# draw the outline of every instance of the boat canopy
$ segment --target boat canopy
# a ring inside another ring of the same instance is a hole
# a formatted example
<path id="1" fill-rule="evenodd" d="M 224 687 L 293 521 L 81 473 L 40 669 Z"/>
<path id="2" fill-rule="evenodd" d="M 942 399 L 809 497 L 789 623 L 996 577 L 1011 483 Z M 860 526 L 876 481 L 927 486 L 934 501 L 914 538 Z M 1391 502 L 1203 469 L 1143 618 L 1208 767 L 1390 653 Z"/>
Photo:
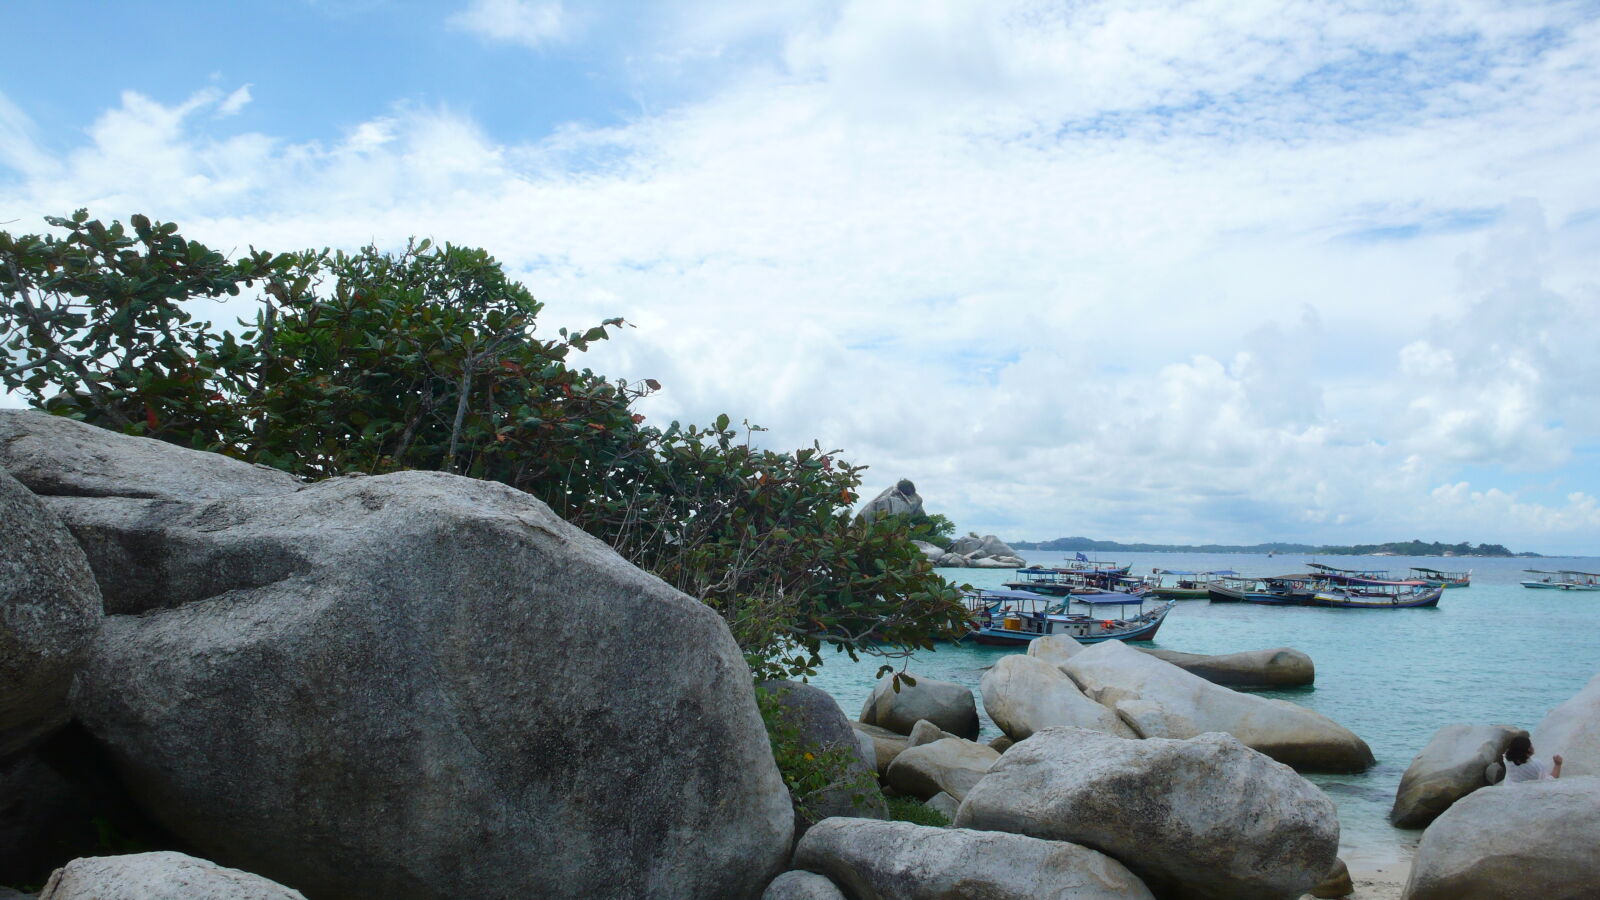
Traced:
<path id="1" fill-rule="evenodd" d="M 1591 577 L 1600 577 L 1600 573 L 1592 573 L 1573 570 L 1563 570 L 1556 574 L 1581 575 Z"/>
<path id="2" fill-rule="evenodd" d="M 1022 600 L 1048 603 L 1053 604 L 1058 603 L 1061 598 L 1053 597 L 1031 591 L 1000 588 L 995 589 L 979 589 L 974 592 L 979 599 L 1008 600 Z"/>
<path id="3" fill-rule="evenodd" d="M 1184 570 L 1175 570 L 1158 568 L 1154 570 L 1154 574 L 1159 574 L 1172 575 L 1182 577 L 1193 577 L 1209 575 L 1226 576 L 1234 576 L 1239 574 L 1234 570 L 1229 569 L 1217 570 L 1194 571 Z"/>
<path id="4" fill-rule="evenodd" d="M 1326 572 L 1332 572 L 1347 575 L 1369 575 L 1386 573 L 1388 569 L 1345 569 L 1318 563 L 1312 562 L 1306 564 L 1311 568 Z"/>
<path id="5" fill-rule="evenodd" d="M 1146 601 L 1144 597 L 1118 592 L 1106 592 L 1091 594 L 1076 594 L 1069 597 L 1073 602 L 1094 605 L 1105 605 L 1112 604 L 1119 605 L 1142 604 Z"/>

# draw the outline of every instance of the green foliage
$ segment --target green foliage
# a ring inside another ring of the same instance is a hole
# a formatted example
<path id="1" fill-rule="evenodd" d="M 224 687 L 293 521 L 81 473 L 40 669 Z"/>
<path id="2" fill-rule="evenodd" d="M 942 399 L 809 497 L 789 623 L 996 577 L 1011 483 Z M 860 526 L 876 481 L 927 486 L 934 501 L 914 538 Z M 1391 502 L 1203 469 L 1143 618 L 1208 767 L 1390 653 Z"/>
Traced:
<path id="1" fill-rule="evenodd" d="M 753 446 L 754 425 L 734 426 L 725 414 L 709 426 L 649 426 L 632 405 L 660 385 L 611 380 L 571 364 L 570 357 L 625 326 L 621 318 L 543 338 L 535 332 L 541 305 L 483 250 L 413 241 L 400 253 L 252 252 L 236 262 L 180 236 L 175 226 L 132 216 L 133 231 L 92 220 L 81 210 L 69 219 L 49 219 L 64 235 L 0 235 L 0 345 L 6 352 L 0 382 L 43 408 L 106 427 L 265 463 L 308 478 L 429 468 L 500 481 L 531 493 L 641 566 L 720 611 L 760 678 L 813 673 L 826 643 L 850 653 L 902 656 L 965 624 L 957 590 L 941 581 L 911 543 L 907 521 L 858 522 L 851 514 L 862 470 L 815 446 L 786 454 Z M 235 333 L 224 333 L 192 315 L 190 303 L 258 288 L 262 311 Z"/>
<path id="2" fill-rule="evenodd" d="M 952 823 L 945 815 L 913 797 L 905 796 L 893 796 L 887 798 L 890 820 L 914 823 L 920 825 L 939 827 L 947 827 Z"/>
<path id="3" fill-rule="evenodd" d="M 871 797 L 881 795 L 876 778 L 855 765 L 859 758 L 855 746 L 825 746 L 805 739 L 791 711 L 781 701 L 781 694 L 758 684 L 755 693 L 758 707 L 767 730 L 775 761 L 795 806 L 796 813 L 804 820 L 814 823 L 819 820 L 814 805 L 830 792 L 844 790 L 854 805 L 865 808 Z"/>
<path id="4" fill-rule="evenodd" d="M 912 521 L 911 537 L 915 540 L 921 540 L 948 549 L 955 540 L 956 527 L 954 522 L 939 512 L 920 516 Z"/>

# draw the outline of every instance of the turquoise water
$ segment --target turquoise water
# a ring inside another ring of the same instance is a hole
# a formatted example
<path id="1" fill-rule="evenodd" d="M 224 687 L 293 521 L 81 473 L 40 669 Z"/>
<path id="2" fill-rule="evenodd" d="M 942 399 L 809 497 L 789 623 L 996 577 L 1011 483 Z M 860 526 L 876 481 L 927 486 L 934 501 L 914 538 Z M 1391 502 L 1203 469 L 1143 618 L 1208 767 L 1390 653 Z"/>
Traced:
<path id="1" fill-rule="evenodd" d="M 1322 560 L 1336 566 L 1404 569 L 1414 564 L 1450 570 L 1473 568 L 1473 586 L 1446 591 L 1438 609 L 1342 610 L 1180 601 L 1151 646 L 1202 653 L 1220 653 L 1280 646 L 1298 647 L 1312 656 L 1318 672 L 1314 688 L 1265 693 L 1313 708 L 1354 731 L 1370 744 L 1378 765 L 1361 775 L 1309 775 L 1339 806 L 1344 858 L 1355 866 L 1409 858 L 1422 832 L 1390 828 L 1386 817 L 1404 769 L 1437 729 L 1451 723 L 1504 723 L 1532 729 L 1549 709 L 1577 692 L 1600 668 L 1600 593 L 1533 590 L 1520 587 L 1523 568 L 1600 570 L 1600 560 L 1440 559 L 1338 557 Z M 1139 575 L 1154 567 L 1199 570 L 1232 568 L 1246 574 L 1282 574 L 1305 570 L 1301 556 L 1143 553 L 1115 556 Z M 1013 649 L 941 644 L 936 652 L 919 654 L 908 663 L 912 672 L 977 687 L 984 670 Z M 815 683 L 835 696 L 850 716 L 856 714 L 870 692 L 879 660 L 850 661 L 830 653 Z M 988 588 L 1014 577 L 1011 571 L 953 569 L 940 572 L 952 581 Z M 1030 563 L 1054 565 L 1068 555 L 1025 552 Z M 982 715 L 983 740 L 1000 732 Z"/>

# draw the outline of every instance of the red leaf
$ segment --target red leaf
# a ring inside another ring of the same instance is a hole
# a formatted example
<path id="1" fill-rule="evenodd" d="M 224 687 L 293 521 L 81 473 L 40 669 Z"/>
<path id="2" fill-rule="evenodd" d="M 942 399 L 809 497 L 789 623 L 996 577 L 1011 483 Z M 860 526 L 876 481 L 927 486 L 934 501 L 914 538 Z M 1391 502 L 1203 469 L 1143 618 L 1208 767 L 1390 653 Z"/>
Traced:
<path id="1" fill-rule="evenodd" d="M 151 408 L 147 404 L 145 410 L 147 424 L 150 430 L 155 430 L 159 428 L 159 421 Z"/>

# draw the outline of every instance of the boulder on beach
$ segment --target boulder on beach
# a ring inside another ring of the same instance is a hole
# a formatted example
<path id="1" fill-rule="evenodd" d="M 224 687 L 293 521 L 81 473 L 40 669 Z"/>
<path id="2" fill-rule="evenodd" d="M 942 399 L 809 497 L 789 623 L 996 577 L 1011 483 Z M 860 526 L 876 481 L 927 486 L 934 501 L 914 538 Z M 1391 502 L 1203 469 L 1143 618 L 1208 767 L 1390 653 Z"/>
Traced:
<path id="1" fill-rule="evenodd" d="M 1073 681 L 1056 666 L 1036 657 L 1024 655 L 1011 655 L 1002 658 L 984 674 L 980 684 L 985 710 L 998 727 L 1015 741 L 1021 741 L 1043 728 L 1061 725 L 1082 727 L 1130 738 L 1138 737 L 1130 727 L 1121 721 L 1113 710 L 1084 696 Z"/>
<path id="2" fill-rule="evenodd" d="M 1089 647 L 1061 667 L 1087 695 L 1112 709 L 1142 737 L 1188 738 L 1208 732 L 1223 732 L 1233 735 L 1248 746 L 1301 770 L 1347 772 L 1366 770 L 1375 760 L 1364 740 L 1327 717 L 1287 701 L 1260 697 L 1219 686 L 1166 662 L 1112 640 Z"/>
<path id="3" fill-rule="evenodd" d="M 1036 638 L 1029 642 L 1026 655 L 1038 659 L 1058 667 L 1065 663 L 1074 656 L 1083 651 L 1086 646 L 1068 635 L 1049 635 Z"/>
<path id="4" fill-rule="evenodd" d="M 1531 739 L 1538 755 L 1546 759 L 1558 754 L 1563 756 L 1563 775 L 1600 775 L 1600 674 L 1596 674 L 1576 695 L 1549 711 L 1532 733 Z"/>
<path id="5" fill-rule="evenodd" d="M 38 900 L 306 900 L 303 894 L 263 877 L 172 851 L 158 851 L 123 855 L 76 859 L 54 872 L 40 894 Z"/>
<path id="6" fill-rule="evenodd" d="M 179 605 L 105 619 L 73 692 L 76 716 L 106 748 L 140 805 L 196 852 L 323 897 L 585 896 L 754 897 L 785 865 L 793 827 L 790 799 L 775 765 L 743 656 L 716 612 L 634 567 L 528 495 L 506 486 L 429 471 L 381 476 L 334 479 L 288 493 L 193 502 L 57 497 L 51 507 L 100 541 L 143 548 L 160 563 L 137 572 Z"/>
<path id="7" fill-rule="evenodd" d="M 948 793 L 942 791 L 923 802 L 926 806 L 938 812 L 952 822 L 958 810 L 960 801 Z"/>
<path id="8" fill-rule="evenodd" d="M 1002 756 L 999 752 L 986 745 L 958 738 L 946 738 L 932 743 L 909 748 L 895 758 L 885 773 L 885 782 L 897 791 L 925 800 L 943 792 L 960 801 Z"/>
<path id="9" fill-rule="evenodd" d="M 833 882 L 824 876 L 801 870 L 791 870 L 780 875 L 770 884 L 761 896 L 761 900 L 848 900 Z"/>
<path id="10" fill-rule="evenodd" d="M 959 736 L 952 734 L 941 729 L 928 720 L 920 720 L 913 728 L 906 741 L 906 749 L 930 743 L 947 738 L 958 738 Z"/>
<path id="11" fill-rule="evenodd" d="M 943 730 L 967 739 L 975 739 L 980 731 L 976 704 L 971 690 L 964 685 L 912 675 L 916 684 L 901 682 L 897 690 L 893 675 L 884 676 L 875 686 L 860 714 L 859 721 L 908 735 L 919 720 L 926 719 Z"/>
<path id="12" fill-rule="evenodd" d="M 1236 689 L 1269 689 L 1313 685 L 1315 678 L 1315 665 L 1307 653 L 1288 647 L 1215 655 L 1206 655 L 1159 649 L 1139 648 L 1143 652 L 1173 664 L 1212 683 Z"/>
<path id="13" fill-rule="evenodd" d="M 947 551 L 935 544 L 928 542 L 915 539 L 912 543 L 931 561 L 935 562 L 945 555 Z"/>
<path id="14" fill-rule="evenodd" d="M 898 515 L 915 518 L 924 514 L 923 501 L 916 491 L 914 483 L 907 479 L 902 479 L 895 485 L 887 488 L 862 507 L 858 515 L 865 521 L 870 522 L 885 516 Z"/>
<path id="15" fill-rule="evenodd" d="M 130 497 L 187 501 L 291 493 L 302 484 L 287 472 L 146 438 L 128 436 L 63 417 L 37 411 L 0 409 L 0 466 L 39 496 Z"/>
<path id="16" fill-rule="evenodd" d="M 1112 900 L 1116 898 L 1151 898 L 1151 893 L 1127 867 L 1102 853 L 1069 843 L 989 831 L 927 827 L 909 823 L 837 818 L 821 822 L 798 843 L 794 865 L 826 876 L 853 897 L 892 900 L 938 900 L 942 898 L 982 898 L 986 900 Z"/>
<path id="17" fill-rule="evenodd" d="M 1246 900 L 1295 898 L 1317 885 L 1336 863 L 1340 827 L 1332 800 L 1295 772 L 1225 734 L 1209 733 L 1186 740 L 1129 740 L 1084 728 L 1047 728 L 1009 750 L 965 797 L 954 823 L 956 827 L 1010 832 L 1090 847 L 1124 863 L 1159 896 Z"/>
<path id="18" fill-rule="evenodd" d="M 908 747 L 909 739 L 906 735 L 884 728 L 859 722 L 852 722 L 851 726 L 857 733 L 858 739 L 864 739 L 872 744 L 874 765 L 880 777 L 884 774 L 892 760 Z"/>
<path id="19" fill-rule="evenodd" d="M 1441 728 L 1411 762 L 1402 777 L 1390 815 L 1391 823 L 1400 828 L 1423 828 L 1462 797 L 1489 784 L 1486 780 L 1487 767 L 1496 764 L 1513 738 L 1526 732 L 1508 725 L 1485 725 L 1455 724 Z"/>
<path id="20" fill-rule="evenodd" d="M 22 484 L 0 469 L 0 764 L 24 750 L 27 746 L 65 724 L 70 717 L 67 698 L 71 683 L 102 620 L 102 599 L 85 553 L 64 524 Z"/>
<path id="21" fill-rule="evenodd" d="M 797 836 L 817 821 L 833 816 L 850 816 L 864 818 L 888 818 L 887 804 L 876 783 L 876 757 L 863 755 L 856 731 L 831 695 L 815 686 L 791 681 L 766 681 L 757 687 L 774 699 L 786 724 L 797 729 L 801 740 L 814 755 L 842 749 L 849 755 L 845 771 L 837 773 L 832 785 L 804 797 L 791 797 L 795 802 L 795 824 Z"/>
<path id="22" fill-rule="evenodd" d="M 1336 900 L 1349 896 L 1355 892 L 1355 887 L 1347 865 L 1342 859 L 1337 859 L 1334 866 L 1310 892 L 1311 896 L 1320 900 Z"/>
<path id="23" fill-rule="evenodd" d="M 974 568 L 997 569 L 1016 569 L 1025 565 L 1025 561 L 1019 557 L 1011 556 L 992 557 L 975 555 L 965 557 L 967 567 Z"/>
<path id="24" fill-rule="evenodd" d="M 1408 900 L 1470 900 L 1475 897 L 1502 900 L 1588 900 L 1600 894 L 1600 777 L 1563 775 L 1561 779 L 1509 784 L 1480 790 L 1460 799 L 1428 826 L 1415 853 L 1405 896 Z"/>
<path id="25" fill-rule="evenodd" d="M 934 566 L 941 568 L 963 568 L 968 566 L 968 561 L 966 557 L 954 553 L 946 552 L 934 559 Z"/>

